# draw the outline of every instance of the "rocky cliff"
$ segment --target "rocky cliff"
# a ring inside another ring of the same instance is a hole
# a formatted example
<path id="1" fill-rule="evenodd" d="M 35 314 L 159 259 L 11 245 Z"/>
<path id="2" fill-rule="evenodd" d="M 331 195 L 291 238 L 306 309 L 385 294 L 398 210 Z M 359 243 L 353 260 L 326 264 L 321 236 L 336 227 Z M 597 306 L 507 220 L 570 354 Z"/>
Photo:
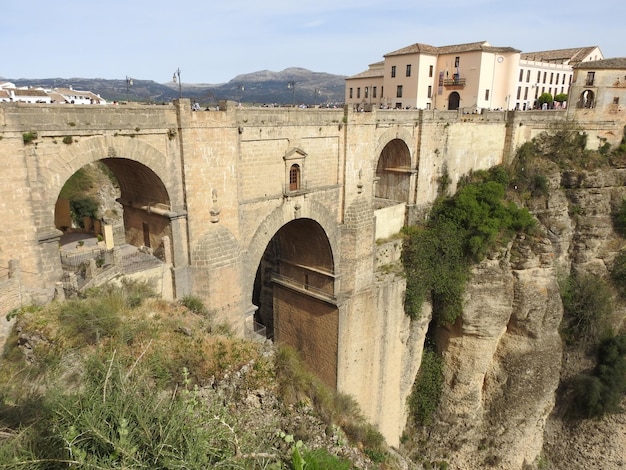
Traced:
<path id="1" fill-rule="evenodd" d="M 539 198 L 518 194 L 538 220 L 539 235 L 520 237 L 489 256 L 473 269 L 471 280 L 465 291 L 463 315 L 453 325 L 439 329 L 437 342 L 444 361 L 444 387 L 439 407 L 432 426 L 409 430 L 415 437 L 404 445 L 415 461 L 447 462 L 450 469 L 474 469 L 491 468 L 514 469 L 549 468 L 557 469 L 622 468 L 626 465 L 626 415 L 622 413 L 591 421 L 567 417 L 566 395 L 558 388 L 568 378 L 593 366 L 591 355 L 574 346 L 565 346 L 559 333 L 563 312 L 558 280 L 572 272 L 587 273 L 606 278 L 616 255 L 626 242 L 613 230 L 612 215 L 626 195 L 626 169 L 563 172 L 554 166 L 544 172 L 548 190 Z M 624 310 L 615 299 L 617 315 L 613 320 L 614 329 L 623 328 Z"/>

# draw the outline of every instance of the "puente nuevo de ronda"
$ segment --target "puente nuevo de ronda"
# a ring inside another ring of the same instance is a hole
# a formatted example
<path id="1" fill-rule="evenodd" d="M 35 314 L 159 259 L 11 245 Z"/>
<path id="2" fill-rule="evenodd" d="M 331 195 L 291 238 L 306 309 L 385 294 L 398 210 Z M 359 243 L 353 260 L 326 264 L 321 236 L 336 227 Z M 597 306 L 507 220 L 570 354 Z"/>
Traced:
<path id="1" fill-rule="evenodd" d="M 190 294 L 199 297 L 219 321 L 227 322 L 239 336 L 261 336 L 294 346 L 325 383 L 355 397 L 366 415 L 380 429 L 390 445 L 397 445 L 406 421 L 405 403 L 419 366 L 428 317 L 411 323 L 403 311 L 404 279 L 387 275 L 384 267 L 400 259 L 401 240 L 396 236 L 404 225 L 420 219 L 437 195 L 439 178 L 445 173 L 450 176 L 452 191 L 461 175 L 505 162 L 521 144 L 569 117 L 565 111 L 488 112 L 467 115 L 456 111 L 380 110 L 357 112 L 346 109 L 244 108 L 223 101 L 219 111 L 192 111 L 189 100 L 182 99 L 167 105 L 94 106 L 10 103 L 0 104 L 0 218 L 0 310 L 4 335 L 11 325 L 3 317 L 15 307 L 64 299 L 66 290 L 83 282 L 95 283 L 119 273 L 120 246 L 134 245 L 156 261 L 134 275 L 152 283 L 165 299 L 180 299 Z M 93 162 L 102 162 L 117 178 L 123 222 L 113 227 L 104 220 L 95 221 L 94 230 L 102 236 L 102 253 L 114 260 L 103 264 L 91 259 L 83 270 L 88 282 L 67 271 L 60 255 L 60 242 L 67 227 L 61 224 L 60 190 L 75 172 Z M 624 123 L 611 119 L 600 120 L 583 111 L 574 117 L 588 133 L 588 147 L 597 148 L 606 140 L 614 145 L 621 140 Z"/>

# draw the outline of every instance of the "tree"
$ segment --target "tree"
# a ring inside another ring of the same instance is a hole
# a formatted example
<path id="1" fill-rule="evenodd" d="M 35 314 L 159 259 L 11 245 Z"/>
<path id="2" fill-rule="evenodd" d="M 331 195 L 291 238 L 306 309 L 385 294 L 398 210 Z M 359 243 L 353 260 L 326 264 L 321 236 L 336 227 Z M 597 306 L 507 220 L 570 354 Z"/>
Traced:
<path id="1" fill-rule="evenodd" d="M 541 106 L 545 103 L 547 103 L 549 108 L 551 106 L 554 100 L 552 95 L 551 94 L 546 92 L 541 94 L 538 99 L 539 105 Z"/>
<path id="2" fill-rule="evenodd" d="M 555 95 L 554 100 L 560 103 L 566 102 L 568 99 L 568 95 L 565 93 L 562 93 Z"/>
<path id="3" fill-rule="evenodd" d="M 83 219 L 86 217 L 95 218 L 97 217 L 98 205 L 97 201 L 92 198 L 88 196 L 83 197 L 78 197 L 70 201 L 70 207 L 73 219 L 76 224 L 81 227 L 84 227 Z"/>

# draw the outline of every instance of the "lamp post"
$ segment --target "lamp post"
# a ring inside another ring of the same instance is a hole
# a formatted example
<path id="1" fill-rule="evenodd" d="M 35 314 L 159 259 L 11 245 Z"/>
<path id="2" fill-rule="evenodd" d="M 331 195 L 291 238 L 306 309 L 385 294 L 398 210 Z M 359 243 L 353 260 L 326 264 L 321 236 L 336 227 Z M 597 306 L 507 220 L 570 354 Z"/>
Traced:
<path id="1" fill-rule="evenodd" d="M 133 87 L 133 79 L 130 77 L 126 76 L 126 88 L 127 94 L 126 92 L 127 98 L 127 102 L 129 102 L 129 90 L 132 85 Z"/>
<path id="2" fill-rule="evenodd" d="M 180 68 L 177 68 L 173 75 L 173 77 L 172 79 L 174 83 L 177 83 L 178 81 L 179 89 L 179 99 L 182 98 L 182 83 L 180 77 Z"/>
<path id="3" fill-rule="evenodd" d="M 294 81 L 289 81 L 287 84 L 287 88 L 292 90 L 292 106 L 296 107 L 295 106 L 295 86 L 296 82 Z"/>
<path id="4" fill-rule="evenodd" d="M 318 105 L 317 104 L 317 100 L 321 93 L 321 92 L 319 88 L 315 88 L 314 93 L 314 106 Z"/>
<path id="5" fill-rule="evenodd" d="M 245 89 L 245 87 L 243 84 L 239 84 L 238 86 L 239 94 L 239 103 L 241 106 L 241 101 L 242 101 Z"/>

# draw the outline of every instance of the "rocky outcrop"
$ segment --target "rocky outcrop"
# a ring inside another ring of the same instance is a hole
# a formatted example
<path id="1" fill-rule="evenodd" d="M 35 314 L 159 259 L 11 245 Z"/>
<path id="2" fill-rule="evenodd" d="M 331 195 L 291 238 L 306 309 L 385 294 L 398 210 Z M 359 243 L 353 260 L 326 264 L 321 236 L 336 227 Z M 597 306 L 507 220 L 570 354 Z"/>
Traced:
<path id="1" fill-rule="evenodd" d="M 559 278 L 573 270 L 606 277 L 617 252 L 624 246 L 624 240 L 612 230 L 611 214 L 626 195 L 624 170 L 597 171 L 559 174 L 558 170 L 548 175 L 549 196 L 532 201 L 532 211 L 538 219 L 540 235 L 520 237 L 476 266 L 466 292 L 463 314 L 455 324 L 439 331 L 438 343 L 444 360 L 445 386 L 434 425 L 418 431 L 419 453 L 428 461 L 446 461 L 451 469 L 480 469 L 484 468 L 525 469 L 537 468 L 541 462 L 549 463 L 551 468 L 621 468 L 626 450 L 623 414 L 606 418 L 606 424 L 566 423 L 556 409 L 557 390 L 563 376 L 574 374 L 589 366 L 589 361 L 576 361 L 565 354 L 559 333 L 563 312 L 558 283 Z M 603 454 L 614 457 L 610 464 L 597 458 Z"/>

